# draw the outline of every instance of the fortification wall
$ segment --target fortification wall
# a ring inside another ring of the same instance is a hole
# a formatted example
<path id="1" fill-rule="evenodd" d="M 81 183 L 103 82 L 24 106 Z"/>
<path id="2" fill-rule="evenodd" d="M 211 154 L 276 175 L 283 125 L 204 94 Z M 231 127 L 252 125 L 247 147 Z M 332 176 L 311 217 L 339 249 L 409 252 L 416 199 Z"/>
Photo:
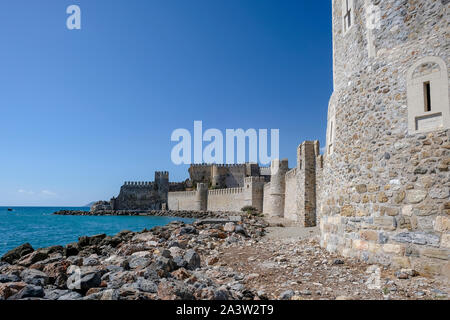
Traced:
<path id="1" fill-rule="evenodd" d="M 212 165 L 208 164 L 194 164 L 189 167 L 190 180 L 194 183 L 210 183 L 210 182 L 212 178 Z"/>
<path id="2" fill-rule="evenodd" d="M 450 59 L 448 28 L 450 2 L 429 0 L 417 1 L 379 1 L 382 17 L 381 28 L 370 31 L 373 36 L 367 37 L 368 31 L 365 27 L 365 1 L 355 1 L 356 25 L 345 34 L 342 30 L 342 1 L 335 0 L 333 10 L 334 57 L 335 63 L 335 91 L 331 100 L 329 110 L 333 110 L 334 127 L 328 130 L 327 143 L 333 146 L 331 153 L 327 147 L 319 197 L 321 212 L 321 243 L 327 250 L 359 258 L 364 261 L 414 269 L 425 275 L 442 275 L 450 279 L 450 201 L 450 176 L 448 167 L 450 163 L 450 134 L 446 115 L 450 108 L 448 104 L 448 67 Z M 408 100 L 408 86 L 416 80 L 407 75 L 418 73 L 418 80 L 430 74 L 432 110 L 426 126 L 422 127 L 421 118 L 411 123 L 411 115 L 414 103 L 422 103 L 421 112 L 426 112 L 423 105 L 424 85 L 414 89 L 414 94 L 421 95 L 421 99 Z M 434 62 L 438 61 L 438 68 L 426 68 Z M 432 114 L 436 106 L 441 115 Z M 443 101 L 445 108 L 439 109 Z"/>
<path id="3" fill-rule="evenodd" d="M 161 205 L 161 201 L 160 196 L 156 187 L 155 183 L 151 182 L 126 182 L 121 188 L 119 196 L 114 200 L 114 205 L 116 210 L 135 210 L 139 209 L 154 210 L 160 209 Z"/>
<path id="4" fill-rule="evenodd" d="M 271 190 L 270 182 L 266 182 L 263 189 L 263 212 L 266 216 L 268 213 L 268 209 L 270 205 L 270 188 Z"/>
<path id="5" fill-rule="evenodd" d="M 179 192 L 169 192 L 168 195 L 168 209 L 176 211 L 181 210 L 193 211 L 196 210 L 196 197 L 197 191 L 183 191 Z"/>
<path id="6" fill-rule="evenodd" d="M 286 218 L 294 221 L 298 221 L 298 211 L 299 213 L 298 204 L 298 198 L 303 194 L 302 190 L 298 189 L 297 175 L 299 174 L 297 168 L 294 168 L 286 173 L 286 177 L 285 178 L 286 182 L 284 214 L 285 219 Z"/>
<path id="7" fill-rule="evenodd" d="M 231 188 L 225 189 L 209 190 L 208 195 L 208 210 L 221 212 L 224 211 L 240 211 L 247 204 L 244 192 L 244 188 L 240 187 L 241 188 Z"/>

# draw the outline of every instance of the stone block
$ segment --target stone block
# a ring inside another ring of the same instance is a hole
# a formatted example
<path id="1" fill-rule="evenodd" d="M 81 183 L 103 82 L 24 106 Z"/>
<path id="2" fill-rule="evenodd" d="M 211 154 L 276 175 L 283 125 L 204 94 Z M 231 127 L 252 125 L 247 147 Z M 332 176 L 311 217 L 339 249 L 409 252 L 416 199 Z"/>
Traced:
<path id="1" fill-rule="evenodd" d="M 353 248 L 357 250 L 363 251 L 367 251 L 369 249 L 369 245 L 367 241 L 359 240 L 354 240 L 353 243 Z"/>
<path id="2" fill-rule="evenodd" d="M 361 194 L 366 193 L 368 189 L 367 190 L 367 185 L 363 184 L 359 184 L 361 185 L 358 185 L 355 187 L 357 192 Z"/>
<path id="3" fill-rule="evenodd" d="M 436 231 L 441 232 L 446 232 L 450 230 L 450 218 L 443 216 L 438 216 L 435 221 L 434 227 Z"/>
<path id="4" fill-rule="evenodd" d="M 403 246 L 394 244 L 384 244 L 383 247 L 383 251 L 390 254 L 401 255 L 405 252 L 405 250 Z"/>
<path id="5" fill-rule="evenodd" d="M 392 267 L 396 269 L 400 269 L 405 268 L 407 269 L 412 267 L 411 266 L 410 259 L 407 257 L 402 257 L 394 256 L 396 257 L 392 257 L 391 262 L 392 260 Z"/>
<path id="6" fill-rule="evenodd" d="M 411 205 L 406 205 L 402 207 L 402 215 L 408 216 L 412 216 L 413 212 L 413 206 Z"/>
<path id="7" fill-rule="evenodd" d="M 441 238 L 442 238 L 441 241 L 441 247 L 446 248 L 450 248 L 450 235 L 448 232 L 447 234 L 443 234 Z"/>
<path id="8" fill-rule="evenodd" d="M 362 240 L 373 241 L 377 241 L 378 239 L 378 233 L 376 231 L 370 230 L 365 230 L 360 232 L 360 237 Z"/>
<path id="9" fill-rule="evenodd" d="M 449 260 L 450 256 L 450 251 L 447 249 L 427 248 L 425 248 L 421 250 L 421 255 L 431 258 L 443 260 Z"/>
<path id="10" fill-rule="evenodd" d="M 427 196 L 427 192 L 423 190 L 418 190 L 412 189 L 414 190 L 408 190 L 406 195 L 406 199 L 408 203 L 413 204 L 417 204 L 422 202 Z"/>
<path id="11" fill-rule="evenodd" d="M 395 218 L 391 217 L 384 216 L 380 217 L 374 217 L 374 218 L 373 222 L 376 227 L 386 230 L 390 230 L 392 231 L 396 229 L 396 223 Z"/>
<path id="12" fill-rule="evenodd" d="M 422 232 L 404 232 L 396 235 L 392 237 L 392 240 L 403 243 L 411 243 L 421 245 L 428 245 L 438 247 L 440 242 L 440 237 L 438 236 L 439 235 Z"/>
<path id="13" fill-rule="evenodd" d="M 355 216 L 355 208 L 353 206 L 349 205 L 346 205 L 341 208 L 341 215 L 346 217 L 350 217 Z"/>

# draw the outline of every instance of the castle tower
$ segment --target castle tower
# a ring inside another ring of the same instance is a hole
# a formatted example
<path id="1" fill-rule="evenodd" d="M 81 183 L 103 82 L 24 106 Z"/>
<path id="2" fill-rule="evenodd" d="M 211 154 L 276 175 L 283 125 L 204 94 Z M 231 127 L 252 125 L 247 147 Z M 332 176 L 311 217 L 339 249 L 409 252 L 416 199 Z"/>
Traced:
<path id="1" fill-rule="evenodd" d="M 272 160 L 271 167 L 271 178 L 267 205 L 264 208 L 264 214 L 270 217 L 283 217 L 284 213 L 285 191 L 285 176 L 288 169 L 288 159 L 278 160 Z"/>
<path id="2" fill-rule="evenodd" d="M 195 197 L 195 203 L 194 208 L 195 206 L 195 211 L 207 211 L 208 195 L 208 184 L 204 183 L 198 183 L 197 185 L 197 189 Z"/>
<path id="3" fill-rule="evenodd" d="M 251 206 L 258 209 L 259 213 L 263 211 L 263 195 L 264 190 L 265 178 L 263 177 L 246 177 L 244 180 L 244 185 L 245 201 L 247 206 Z"/>
<path id="4" fill-rule="evenodd" d="M 297 205 L 299 218 L 297 219 L 306 227 L 312 227 L 316 226 L 317 217 L 316 214 L 316 159 L 319 155 L 319 146 L 318 141 L 304 141 L 298 148 L 297 155 L 298 153 L 297 180 L 297 188 L 298 192 Z"/>
<path id="5" fill-rule="evenodd" d="M 223 181 L 221 172 L 217 164 L 213 164 L 211 167 L 211 183 L 212 187 L 217 188 L 223 188 Z"/>
<path id="6" fill-rule="evenodd" d="M 317 206 L 321 216 L 322 245 L 329 250 L 370 262 L 389 264 L 398 267 L 413 268 L 424 274 L 441 274 L 450 278 L 449 249 L 450 204 L 449 200 L 450 116 L 448 67 L 450 60 L 448 33 L 448 19 L 450 12 L 450 2 L 433 0 L 409 1 L 333 0 L 333 70 L 334 91 L 331 97 L 328 111 L 327 142 Z"/>
<path id="7" fill-rule="evenodd" d="M 167 204 L 169 188 L 169 172 L 165 171 L 158 171 L 156 172 L 155 173 L 155 185 L 158 191 L 158 194 L 161 200 L 161 204 L 165 203 L 166 204 Z"/>

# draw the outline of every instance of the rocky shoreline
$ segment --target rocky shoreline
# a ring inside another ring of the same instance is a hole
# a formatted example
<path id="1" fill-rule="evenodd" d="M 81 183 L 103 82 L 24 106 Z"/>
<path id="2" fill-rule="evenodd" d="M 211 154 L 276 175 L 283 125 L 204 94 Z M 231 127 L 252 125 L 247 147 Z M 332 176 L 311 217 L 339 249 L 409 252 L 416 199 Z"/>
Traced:
<path id="1" fill-rule="evenodd" d="M 122 210 L 118 211 L 104 210 L 91 211 L 71 210 L 62 210 L 54 213 L 54 215 L 79 216 L 144 216 L 167 217 L 192 218 L 193 219 L 221 218 L 227 218 L 231 216 L 238 216 L 242 214 L 242 212 L 224 212 L 202 211 L 189 211 L 185 210 L 181 211 L 159 210 Z"/>
<path id="2" fill-rule="evenodd" d="M 52 300 L 137 300 L 141 299 L 160 300 L 190 300 L 194 299 L 209 300 L 234 300 L 263 299 L 257 293 L 248 289 L 242 284 L 245 276 L 218 265 L 217 249 L 251 241 L 258 241 L 264 234 L 267 224 L 260 218 L 248 215 L 225 219 L 226 215 L 219 213 L 223 219 L 197 221 L 189 225 L 182 222 L 173 222 L 167 225 L 140 232 L 123 231 L 114 236 L 108 236 L 104 234 L 88 237 L 80 237 L 79 241 L 65 246 L 54 246 L 35 250 L 27 243 L 7 253 L 0 260 L 0 300 L 33 300 L 37 299 Z M 212 217 L 217 215 L 201 213 L 197 217 Z M 219 271 L 221 276 L 217 277 Z"/>

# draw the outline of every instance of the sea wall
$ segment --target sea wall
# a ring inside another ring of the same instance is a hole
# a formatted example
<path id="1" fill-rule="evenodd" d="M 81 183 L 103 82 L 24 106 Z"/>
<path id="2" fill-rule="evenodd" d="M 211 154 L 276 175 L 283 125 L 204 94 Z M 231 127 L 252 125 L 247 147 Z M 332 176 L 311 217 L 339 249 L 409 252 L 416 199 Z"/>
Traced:
<path id="1" fill-rule="evenodd" d="M 208 195 L 208 210 L 215 211 L 239 211 L 246 205 L 246 201 L 244 192 L 244 188 L 229 188 L 227 189 L 209 190 Z"/>
<path id="2" fill-rule="evenodd" d="M 178 192 L 169 192 L 168 195 L 168 209 L 176 211 L 181 210 L 195 210 L 196 202 L 196 195 L 197 191 L 182 191 Z"/>

